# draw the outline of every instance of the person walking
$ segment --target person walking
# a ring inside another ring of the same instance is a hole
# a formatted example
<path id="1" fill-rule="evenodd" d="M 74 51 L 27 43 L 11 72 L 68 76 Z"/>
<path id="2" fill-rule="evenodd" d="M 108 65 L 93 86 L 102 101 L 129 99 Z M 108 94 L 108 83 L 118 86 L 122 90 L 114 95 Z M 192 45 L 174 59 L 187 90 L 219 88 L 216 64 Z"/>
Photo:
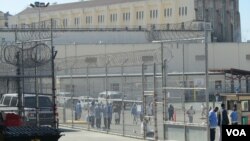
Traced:
<path id="1" fill-rule="evenodd" d="M 201 114 L 201 118 L 204 118 L 202 117 L 206 116 L 206 107 L 203 102 L 201 105 L 201 112 L 202 110 Z M 210 111 L 210 110 L 209 109 L 209 111 Z"/>
<path id="2" fill-rule="evenodd" d="M 95 102 L 93 101 L 92 100 L 91 105 L 89 108 L 89 118 L 91 127 L 94 128 L 95 118 Z"/>
<path id="3" fill-rule="evenodd" d="M 137 105 L 134 103 L 131 109 L 131 114 L 133 117 L 133 124 L 137 124 Z"/>
<path id="4" fill-rule="evenodd" d="M 231 119 L 231 124 L 234 125 L 238 125 L 238 115 L 236 105 L 234 105 L 233 110 L 230 115 Z"/>
<path id="5" fill-rule="evenodd" d="M 96 128 L 101 128 L 101 112 L 102 112 L 101 108 L 101 104 L 99 103 L 98 103 L 95 108 L 95 114 L 96 124 Z"/>
<path id="6" fill-rule="evenodd" d="M 213 110 L 209 111 L 209 117 L 208 115 L 209 120 L 210 134 L 210 141 L 215 141 L 216 129 L 216 128 L 218 125 L 218 120 L 217 115 L 218 107 L 215 107 Z"/>
<path id="7" fill-rule="evenodd" d="M 195 109 L 194 111 L 193 106 L 189 106 L 191 107 L 188 109 L 186 113 L 187 113 L 189 119 L 189 123 L 193 123 L 193 116 L 195 113 Z"/>
<path id="8" fill-rule="evenodd" d="M 79 120 L 81 118 L 82 110 L 81 104 L 80 101 L 77 101 L 77 102 L 75 106 L 75 120 Z"/>
<path id="9" fill-rule="evenodd" d="M 107 104 L 105 105 L 106 106 L 102 105 L 103 119 L 104 125 L 104 129 L 107 129 L 108 125 L 107 127 L 108 119 L 108 109 Z"/>
<path id="10" fill-rule="evenodd" d="M 110 129 L 110 125 L 112 120 L 112 116 L 113 110 L 112 105 L 110 102 L 107 106 L 107 128 Z"/>
<path id="11" fill-rule="evenodd" d="M 173 122 L 174 118 L 174 108 L 172 104 L 171 103 L 168 109 L 169 119 L 170 120 L 172 120 Z"/>
<path id="12" fill-rule="evenodd" d="M 218 113 L 218 124 L 220 128 L 220 134 L 219 141 L 223 140 L 222 139 L 222 125 L 228 125 L 229 123 L 228 113 L 226 109 L 225 110 L 225 105 L 223 102 L 221 105 L 221 109 Z"/>

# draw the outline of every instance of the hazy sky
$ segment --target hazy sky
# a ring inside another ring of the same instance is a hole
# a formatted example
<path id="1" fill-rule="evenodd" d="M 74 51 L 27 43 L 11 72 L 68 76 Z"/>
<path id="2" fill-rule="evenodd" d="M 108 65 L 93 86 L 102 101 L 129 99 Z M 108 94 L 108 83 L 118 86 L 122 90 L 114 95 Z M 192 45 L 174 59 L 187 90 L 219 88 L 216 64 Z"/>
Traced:
<path id="1" fill-rule="evenodd" d="M 250 40 L 250 19 L 248 14 L 250 14 L 250 0 L 239 0 L 240 2 L 240 8 L 241 20 L 241 24 L 242 40 L 245 41 Z M 10 14 L 14 15 L 20 12 L 30 5 L 30 3 L 33 3 L 38 0 L 0 0 L 0 11 L 5 12 L 10 12 Z M 52 3 L 57 2 L 58 4 L 72 2 L 77 2 L 80 0 L 47 0 L 43 2 L 47 2 Z"/>

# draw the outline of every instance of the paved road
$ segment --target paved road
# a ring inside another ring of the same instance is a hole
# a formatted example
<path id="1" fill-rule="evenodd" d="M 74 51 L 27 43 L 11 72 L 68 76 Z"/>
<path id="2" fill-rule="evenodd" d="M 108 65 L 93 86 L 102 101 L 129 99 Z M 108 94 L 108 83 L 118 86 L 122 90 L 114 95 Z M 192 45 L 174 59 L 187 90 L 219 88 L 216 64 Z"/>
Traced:
<path id="1" fill-rule="evenodd" d="M 104 141 L 142 141 L 141 139 L 137 139 L 128 137 L 126 137 L 115 135 L 108 134 L 104 133 L 100 133 L 88 131 L 82 130 L 70 129 L 66 129 L 64 128 L 62 134 L 66 134 L 60 138 L 59 141 L 101 141 L 99 140 Z"/>

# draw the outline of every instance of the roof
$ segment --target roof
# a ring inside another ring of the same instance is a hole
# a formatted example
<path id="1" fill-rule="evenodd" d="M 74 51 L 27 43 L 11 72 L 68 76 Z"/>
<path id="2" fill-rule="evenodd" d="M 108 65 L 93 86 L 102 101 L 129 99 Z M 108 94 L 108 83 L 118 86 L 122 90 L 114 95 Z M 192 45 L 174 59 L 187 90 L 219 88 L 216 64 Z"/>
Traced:
<path id="1" fill-rule="evenodd" d="M 221 93 L 218 95 L 223 96 L 250 96 L 250 93 Z"/>
<path id="2" fill-rule="evenodd" d="M 51 5 L 45 8 L 41 8 L 41 13 L 44 12 L 51 12 L 56 11 L 69 10 L 83 8 L 95 7 L 109 5 L 125 3 L 132 2 L 145 1 L 147 0 L 94 0 L 90 1 L 85 1 L 69 3 L 61 4 L 57 4 Z M 29 7 L 19 13 L 18 14 L 18 15 L 29 14 L 36 12 L 38 11 L 34 8 Z"/>
<path id="3" fill-rule="evenodd" d="M 4 93 L 6 94 L 2 94 L 2 96 L 6 96 L 17 97 L 19 95 L 16 93 Z M 24 94 L 25 97 L 32 97 L 37 95 L 31 94 Z M 39 97 L 49 97 L 44 95 L 43 95 L 39 95 Z"/>
<path id="4" fill-rule="evenodd" d="M 121 94 L 121 92 L 115 91 L 107 91 L 107 95 L 112 95 Z M 102 91 L 104 92 L 100 92 L 99 95 L 102 94 L 106 94 L 106 91 Z"/>
<path id="5" fill-rule="evenodd" d="M 229 74 L 234 75 L 246 76 L 250 75 L 250 71 L 237 69 L 232 68 L 230 69 L 216 69 L 210 70 L 208 71 L 215 72 L 221 72 L 227 74 L 225 73 Z"/>

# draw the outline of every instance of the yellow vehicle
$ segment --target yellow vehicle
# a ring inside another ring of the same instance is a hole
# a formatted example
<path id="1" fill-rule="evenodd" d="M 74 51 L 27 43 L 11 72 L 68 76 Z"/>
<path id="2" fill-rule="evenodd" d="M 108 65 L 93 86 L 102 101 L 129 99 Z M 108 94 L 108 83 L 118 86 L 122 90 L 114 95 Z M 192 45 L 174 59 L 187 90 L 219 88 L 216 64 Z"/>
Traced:
<path id="1" fill-rule="evenodd" d="M 234 105 L 238 106 L 237 107 L 238 117 L 238 123 L 241 124 L 246 125 L 250 125 L 250 93 L 221 93 L 220 95 L 223 103 L 225 103 L 226 107 L 226 108 L 229 112 L 229 115 L 232 110 Z"/>

